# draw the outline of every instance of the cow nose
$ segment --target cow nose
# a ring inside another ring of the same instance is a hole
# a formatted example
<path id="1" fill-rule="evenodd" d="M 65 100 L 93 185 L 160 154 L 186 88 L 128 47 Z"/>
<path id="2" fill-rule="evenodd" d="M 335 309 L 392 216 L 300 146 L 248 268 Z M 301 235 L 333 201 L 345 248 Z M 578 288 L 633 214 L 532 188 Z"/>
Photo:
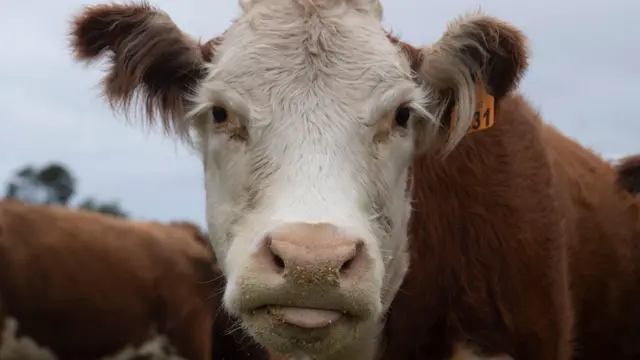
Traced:
<path id="1" fill-rule="evenodd" d="M 336 226 L 322 223 L 318 224 L 296 223 L 286 225 L 265 236 L 262 243 L 263 249 L 259 252 L 262 263 L 269 263 L 269 271 L 297 280 L 324 282 L 337 285 L 339 281 L 359 277 L 367 271 L 369 259 L 364 249 L 364 242 L 357 238 L 353 238 L 340 233 Z"/>

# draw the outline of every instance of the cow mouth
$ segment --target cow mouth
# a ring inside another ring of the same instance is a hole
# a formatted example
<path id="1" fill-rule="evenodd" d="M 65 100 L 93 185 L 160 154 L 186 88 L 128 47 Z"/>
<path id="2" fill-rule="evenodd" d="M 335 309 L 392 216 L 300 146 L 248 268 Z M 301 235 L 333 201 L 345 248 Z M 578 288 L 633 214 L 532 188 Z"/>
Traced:
<path id="1" fill-rule="evenodd" d="M 349 337 L 346 333 L 353 333 L 358 321 L 343 310 L 282 305 L 266 305 L 255 309 L 249 319 L 250 327 L 260 339 L 265 339 L 269 345 L 275 349 L 286 353 L 292 346 L 315 353 L 321 349 L 334 345 L 340 339 L 345 339 Z"/>
<path id="2" fill-rule="evenodd" d="M 328 327 L 350 316 L 344 311 L 333 309 L 327 309 L 303 307 L 274 305 L 265 305 L 256 310 L 266 314 L 274 321 L 280 324 L 287 325 L 303 329 L 314 330 Z"/>
<path id="3" fill-rule="evenodd" d="M 356 306 L 349 310 L 343 306 L 323 306 L 317 303 L 307 304 L 277 303 L 269 303 L 256 307 L 249 311 L 243 312 L 241 319 L 245 328 L 252 337 L 265 346 L 281 353 L 303 352 L 309 355 L 319 355 L 332 353 L 355 341 L 358 336 L 360 326 L 365 323 L 368 317 L 359 314 Z"/>

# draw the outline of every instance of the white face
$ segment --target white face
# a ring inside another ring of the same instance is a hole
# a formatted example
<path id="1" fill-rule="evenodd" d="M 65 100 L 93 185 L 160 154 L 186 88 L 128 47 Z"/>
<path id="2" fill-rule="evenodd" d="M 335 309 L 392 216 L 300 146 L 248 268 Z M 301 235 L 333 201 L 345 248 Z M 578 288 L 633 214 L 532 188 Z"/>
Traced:
<path id="1" fill-rule="evenodd" d="M 408 170 L 414 150 L 414 114 L 421 111 L 425 95 L 412 79 L 408 62 L 390 41 L 377 18 L 343 6 L 308 17 L 291 1 L 264 1 L 255 5 L 226 31 L 206 78 L 198 89 L 195 112 L 203 126 L 201 148 L 205 164 L 208 224 L 214 251 L 229 281 L 224 297 L 227 308 L 242 319 L 250 332 L 265 344 L 286 350 L 284 343 L 298 336 L 303 340 L 315 331 L 289 325 L 285 321 L 274 329 L 268 306 L 276 305 L 328 309 L 346 313 L 324 336 L 303 346 L 310 352 L 336 350 L 355 338 L 354 329 L 363 323 L 377 320 L 392 299 L 408 266 L 406 229 L 409 212 Z M 301 248 L 318 261 L 308 262 L 300 276 L 322 277 L 327 270 L 319 261 L 341 261 L 360 242 L 352 274 L 339 274 L 334 287 L 326 276 L 317 289 L 328 294 L 322 301 L 314 291 L 306 292 L 291 273 L 300 266 Z M 284 263 L 284 274 L 278 272 L 278 266 L 265 265 L 273 254 L 268 241 L 279 241 L 300 247 L 279 255 Z M 332 317 L 307 310 L 298 317 Z M 338 246 L 339 241 L 347 246 L 344 251 L 326 249 Z"/>

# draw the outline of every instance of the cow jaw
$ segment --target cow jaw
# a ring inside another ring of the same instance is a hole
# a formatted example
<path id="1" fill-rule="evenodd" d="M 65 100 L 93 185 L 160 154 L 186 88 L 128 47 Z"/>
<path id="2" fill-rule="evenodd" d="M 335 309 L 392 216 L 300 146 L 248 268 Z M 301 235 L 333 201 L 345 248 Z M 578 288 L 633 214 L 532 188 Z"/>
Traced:
<path id="1" fill-rule="evenodd" d="M 266 320 L 265 330 L 259 334 L 252 332 L 252 336 L 263 344 L 269 344 L 269 349 L 280 351 L 284 354 L 289 354 L 291 360 L 373 360 L 377 354 L 379 343 L 378 336 L 384 324 L 373 320 L 357 323 L 337 311 L 330 316 L 339 319 L 329 324 L 327 318 L 323 318 L 321 323 L 314 323 L 325 325 L 313 328 L 305 328 L 285 322 L 282 307 L 278 307 L 272 318 Z M 245 324 L 251 326 L 249 319 Z M 306 310 L 317 311 L 317 309 L 304 309 Z M 285 310 L 295 310 L 290 308 Z"/>
<path id="2" fill-rule="evenodd" d="M 295 351 L 302 351 L 309 355 L 332 353 L 343 347 L 345 343 L 344 339 L 353 338 L 357 332 L 358 322 L 342 311 L 282 306 L 274 305 L 256 309 L 252 315 L 243 317 L 244 324 L 249 327 L 252 335 L 263 344 L 270 344 L 277 350 L 290 353 L 295 345 Z"/>

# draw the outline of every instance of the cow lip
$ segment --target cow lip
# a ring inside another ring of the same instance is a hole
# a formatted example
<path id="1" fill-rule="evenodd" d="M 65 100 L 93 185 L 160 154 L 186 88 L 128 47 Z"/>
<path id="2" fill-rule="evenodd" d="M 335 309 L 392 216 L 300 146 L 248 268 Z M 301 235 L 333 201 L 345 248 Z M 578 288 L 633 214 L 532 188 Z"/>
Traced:
<path id="1" fill-rule="evenodd" d="M 261 313 L 275 318 L 283 324 L 308 329 L 318 329 L 327 327 L 346 318 L 351 318 L 353 315 L 342 309 L 286 305 L 274 304 L 268 304 L 257 308 L 251 313 Z"/>
<path id="2" fill-rule="evenodd" d="M 279 296 L 275 296 L 273 292 L 269 292 L 260 296 L 242 297 L 239 306 L 231 309 L 235 316 L 251 318 L 255 316 L 262 317 L 263 315 L 268 316 L 267 309 L 272 308 L 284 307 L 322 310 L 333 311 L 342 313 L 343 320 L 347 320 L 358 322 L 368 319 L 374 314 L 375 308 L 375 304 L 368 303 L 365 298 L 359 301 L 353 297 L 349 297 L 339 293 L 331 293 L 322 297 L 311 297 L 303 295 L 292 299 Z"/>
<path id="3" fill-rule="evenodd" d="M 349 315 L 349 311 L 345 309 L 327 307 L 311 306 L 300 305 L 286 304 L 279 304 L 276 303 L 272 304 L 267 304 L 256 307 L 253 311 L 272 311 L 275 309 L 294 308 L 298 309 L 313 310 L 336 312 L 340 313 L 344 315 Z"/>
<path id="4" fill-rule="evenodd" d="M 332 309 L 325 309 L 305 307 L 283 306 L 269 306 L 266 310 L 269 315 L 286 324 L 308 329 L 317 329 L 326 327 L 340 320 L 345 314 L 345 312 Z"/>

